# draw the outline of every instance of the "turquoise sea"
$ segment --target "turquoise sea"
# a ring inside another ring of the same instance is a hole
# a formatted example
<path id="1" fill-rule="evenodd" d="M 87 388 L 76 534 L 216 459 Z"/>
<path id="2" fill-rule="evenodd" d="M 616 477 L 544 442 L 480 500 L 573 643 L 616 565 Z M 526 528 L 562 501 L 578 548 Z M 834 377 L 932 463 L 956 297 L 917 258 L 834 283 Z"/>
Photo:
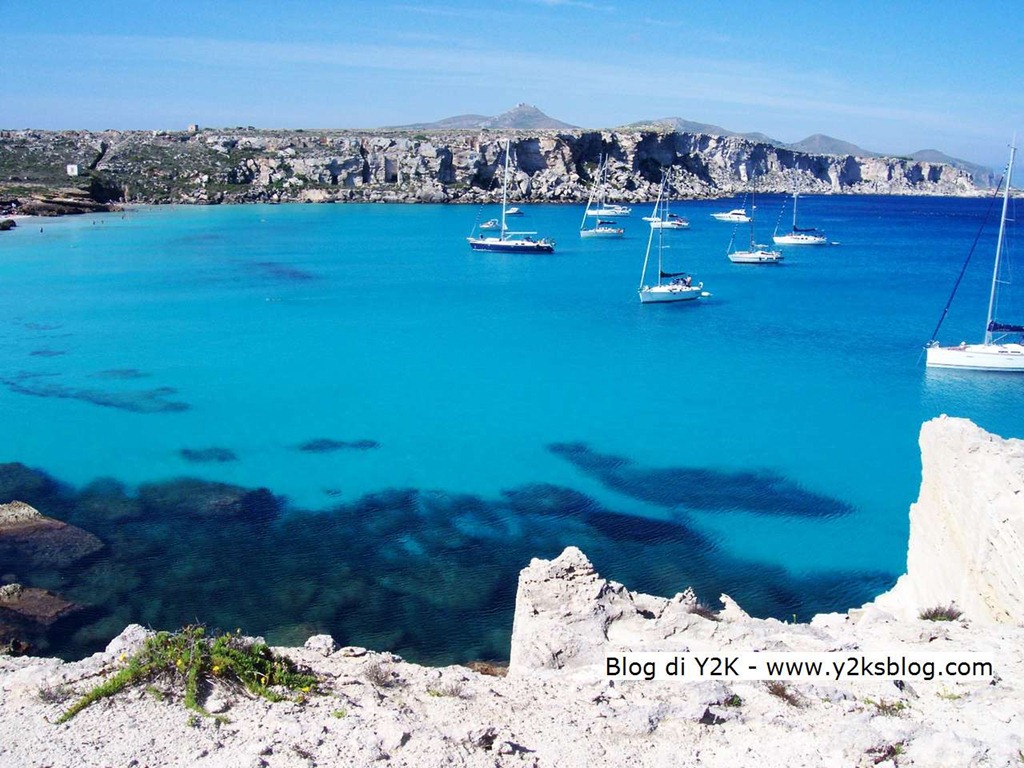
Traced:
<path id="1" fill-rule="evenodd" d="M 119 213 L 20 223 L 0 240 L 0 503 L 17 497 L 100 536 L 105 549 L 73 564 L 7 556 L 0 579 L 52 589 L 86 607 L 36 640 L 39 649 L 74 657 L 100 648 L 129 621 L 169 629 L 197 620 L 293 644 L 318 631 L 429 663 L 507 657 L 517 572 L 533 557 L 553 557 L 571 543 L 588 553 L 601 574 L 636 589 L 670 596 L 690 586 L 712 607 L 724 591 L 755 615 L 807 620 L 814 612 L 848 609 L 888 587 L 904 569 L 909 510 L 920 482 L 920 423 L 941 413 L 964 416 L 1003 436 L 1024 438 L 1024 377 L 926 371 L 922 353 L 989 206 L 988 199 L 805 196 L 800 201 L 801 225 L 823 227 L 838 246 L 787 249 L 781 266 L 732 265 L 724 256 L 734 226 L 710 218 L 740 200 L 676 202 L 692 229 L 667 234 L 666 270 L 689 270 L 714 295 L 698 303 L 641 306 L 636 293 L 647 240 L 646 207 L 633 209 L 623 240 L 580 240 L 582 206 L 528 205 L 519 224 L 558 241 L 553 256 L 495 255 L 471 251 L 465 241 L 475 220 L 500 214 L 495 206 L 307 205 L 141 208 Z M 990 222 L 939 337 L 948 343 L 981 338 L 996 230 Z M 779 195 L 759 200 L 758 239 L 767 241 L 785 200 Z"/>

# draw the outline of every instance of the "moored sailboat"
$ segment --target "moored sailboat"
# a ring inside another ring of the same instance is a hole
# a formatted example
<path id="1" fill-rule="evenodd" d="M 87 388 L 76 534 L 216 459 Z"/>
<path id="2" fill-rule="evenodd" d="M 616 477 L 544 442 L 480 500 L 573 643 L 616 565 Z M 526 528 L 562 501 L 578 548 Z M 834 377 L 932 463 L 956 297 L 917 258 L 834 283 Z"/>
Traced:
<path id="1" fill-rule="evenodd" d="M 547 238 L 533 239 L 537 232 L 510 231 L 507 226 L 507 217 L 513 214 L 514 209 L 507 207 L 511 160 L 510 155 L 510 141 L 506 140 L 503 177 L 502 204 L 502 212 L 498 236 L 489 235 L 477 237 L 471 235 L 467 240 L 472 250 L 508 253 L 553 253 L 555 243 Z M 488 229 L 497 228 L 491 221 Z"/>
<path id="2" fill-rule="evenodd" d="M 984 338 L 981 343 L 970 344 L 963 342 L 956 346 L 942 346 L 933 338 L 926 348 L 926 367 L 1003 372 L 1024 372 L 1024 325 L 1000 322 L 994 318 L 998 307 L 998 294 L 1005 281 L 1000 279 L 1000 264 L 1006 256 L 1006 231 L 1012 174 L 1016 150 L 1016 146 L 1011 146 L 1005 181 L 1002 210 L 995 252 Z M 945 310 L 932 336 L 937 334 L 945 315 Z M 947 311 L 952 301 L 952 295 L 946 307 Z M 1016 333 L 1016 341 L 1008 340 Z"/>
<path id="3" fill-rule="evenodd" d="M 770 249 L 765 245 L 756 243 L 754 231 L 754 215 L 756 208 L 752 195 L 751 204 L 751 212 L 748 218 L 749 228 L 749 246 L 747 250 L 737 250 L 735 246 L 738 227 L 734 231 L 727 250 L 727 256 L 732 263 L 749 264 L 780 264 L 784 258 L 780 251 Z"/>
<path id="4" fill-rule="evenodd" d="M 595 179 L 580 226 L 580 236 L 586 238 L 598 237 L 605 238 L 621 238 L 624 234 L 624 228 L 618 226 L 615 221 L 601 216 L 630 215 L 628 208 L 623 215 L 621 206 L 609 206 L 604 200 L 605 191 L 604 189 L 606 166 L 602 159 L 599 164 Z M 596 224 L 588 228 L 588 219 L 593 216 L 598 216 Z"/>
<path id="5" fill-rule="evenodd" d="M 692 277 L 684 272 L 665 272 L 663 266 L 664 228 L 651 228 L 646 250 L 638 292 L 641 303 L 660 303 L 688 301 L 710 296 L 708 292 L 703 290 L 703 282 L 693 284 Z M 652 250 L 656 237 L 658 281 L 652 285 L 645 284 Z M 663 208 L 661 216 L 663 221 L 666 215 Z"/>
<path id="6" fill-rule="evenodd" d="M 792 229 L 789 233 L 779 234 L 777 224 L 773 238 L 773 242 L 778 245 L 828 245 L 828 239 L 825 233 L 815 228 L 800 228 L 797 224 L 797 207 L 798 193 L 795 189 L 792 196 L 793 202 Z"/>
<path id="7" fill-rule="evenodd" d="M 668 185 L 664 184 L 660 187 L 658 197 L 651 215 L 644 217 L 644 221 L 648 221 L 652 229 L 680 230 L 689 229 L 689 221 L 685 218 L 668 210 L 669 206 L 668 198 L 671 188 L 670 182 Z"/>
<path id="8" fill-rule="evenodd" d="M 592 216 L 610 218 L 631 216 L 631 207 L 606 202 L 607 188 L 607 158 L 599 158 L 599 163 L 595 178 L 595 183 L 586 209 L 585 216 Z"/>

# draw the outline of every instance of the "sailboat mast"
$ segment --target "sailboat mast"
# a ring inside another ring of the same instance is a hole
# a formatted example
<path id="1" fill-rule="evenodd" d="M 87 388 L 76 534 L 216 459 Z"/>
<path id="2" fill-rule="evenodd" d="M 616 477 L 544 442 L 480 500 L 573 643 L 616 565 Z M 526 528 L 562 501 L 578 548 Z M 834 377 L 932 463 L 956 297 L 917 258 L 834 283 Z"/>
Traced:
<path id="1" fill-rule="evenodd" d="M 662 285 L 663 265 L 663 248 L 664 228 L 659 226 L 658 231 L 658 237 L 659 241 L 658 246 L 658 285 Z"/>
<path id="2" fill-rule="evenodd" d="M 505 150 L 505 164 L 503 180 L 502 214 L 500 239 L 505 241 L 507 228 L 506 223 L 506 217 L 507 197 L 509 176 L 510 154 L 510 141 L 506 139 Z"/>
<path id="3" fill-rule="evenodd" d="M 1004 237 L 1013 167 L 1016 149 L 1015 145 L 1010 146 L 1010 157 L 1007 170 L 1002 211 L 999 231 L 997 241 L 996 251 L 986 323 L 984 344 L 990 344 L 993 335 L 990 329 L 993 317 L 1001 253 Z"/>
<path id="4" fill-rule="evenodd" d="M 755 251 L 754 221 L 755 213 L 756 210 L 755 195 L 751 192 L 751 210 L 749 218 L 749 224 L 750 244 L 749 251 Z"/>
<path id="5" fill-rule="evenodd" d="M 665 223 L 667 219 L 665 206 L 663 204 L 659 211 L 660 226 L 658 228 L 658 285 L 662 285 L 663 265 L 663 246 L 665 227 Z M 667 181 L 664 175 L 659 192 L 659 200 L 662 200 L 666 192 Z"/>
<path id="6" fill-rule="evenodd" d="M 795 233 L 797 230 L 797 200 L 798 194 L 796 190 L 794 190 L 793 197 L 793 221 L 792 228 Z"/>
<path id="7" fill-rule="evenodd" d="M 600 176 L 602 165 L 602 157 L 599 155 L 599 165 L 595 177 L 595 182 L 590 192 L 586 208 L 585 209 L 583 219 L 580 226 L 581 230 L 585 227 L 589 214 L 591 208 L 594 202 L 600 183 Z"/>
<path id="8" fill-rule="evenodd" d="M 653 242 L 654 232 L 654 228 L 651 228 L 641 275 L 640 286 L 641 291 L 644 287 L 644 282 L 646 278 L 646 272 L 649 260 L 651 246 Z M 660 283 L 660 265 L 659 267 L 659 285 Z"/>

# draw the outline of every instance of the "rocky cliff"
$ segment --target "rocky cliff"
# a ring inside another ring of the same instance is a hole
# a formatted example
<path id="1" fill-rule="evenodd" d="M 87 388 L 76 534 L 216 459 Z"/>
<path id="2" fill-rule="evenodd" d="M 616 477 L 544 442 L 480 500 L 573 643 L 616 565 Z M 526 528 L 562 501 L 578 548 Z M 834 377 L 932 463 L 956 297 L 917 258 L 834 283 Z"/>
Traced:
<path id="1" fill-rule="evenodd" d="M 971 174 L 947 164 L 907 159 L 805 153 L 741 137 L 649 130 L 623 131 L 434 131 L 430 132 L 272 131 L 237 129 L 179 132 L 76 132 L 0 131 L 0 199 L 21 200 L 73 182 L 101 203 L 190 203 L 308 201 L 475 202 L 501 197 L 496 183 L 506 136 L 510 138 L 518 167 L 510 194 L 516 201 L 577 202 L 586 200 L 599 159 L 609 158 L 612 198 L 629 203 L 654 199 L 664 170 L 670 168 L 678 195 L 694 197 L 724 196 L 753 189 L 765 192 L 788 192 L 796 185 L 805 193 L 965 195 L 977 192 Z M 77 166 L 79 177 L 68 177 L 68 165 Z"/>
<path id="2" fill-rule="evenodd" d="M 924 424 L 920 437 L 923 471 L 919 498 L 910 511 L 910 539 L 906 572 L 891 591 L 877 598 L 875 605 L 902 618 L 911 618 L 936 605 L 951 605 L 975 623 L 1024 623 L 1024 440 L 1005 440 L 986 432 L 968 420 L 943 417 Z"/>

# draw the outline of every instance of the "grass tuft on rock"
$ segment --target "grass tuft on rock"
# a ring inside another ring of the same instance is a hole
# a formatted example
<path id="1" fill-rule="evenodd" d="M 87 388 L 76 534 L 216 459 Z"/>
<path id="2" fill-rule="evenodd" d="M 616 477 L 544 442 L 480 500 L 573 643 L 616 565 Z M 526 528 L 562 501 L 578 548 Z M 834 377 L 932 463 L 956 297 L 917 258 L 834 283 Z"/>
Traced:
<path id="1" fill-rule="evenodd" d="M 147 639 L 141 649 L 130 657 L 121 657 L 126 666 L 85 694 L 58 718 L 57 723 L 64 723 L 98 700 L 114 695 L 134 685 L 161 683 L 183 688 L 184 703 L 187 708 L 205 717 L 213 716 L 199 703 L 201 692 L 216 681 L 230 687 L 237 687 L 272 701 L 279 701 L 285 698 L 280 689 L 296 692 L 301 696 L 316 689 L 318 682 L 316 676 L 299 668 L 290 660 L 273 653 L 267 645 L 231 632 L 209 636 L 202 625 L 190 625 L 174 633 L 163 631 Z"/>
<path id="2" fill-rule="evenodd" d="M 919 619 L 934 621 L 955 621 L 962 616 L 962 612 L 951 604 L 944 606 L 937 606 L 921 611 L 919 615 Z"/>

